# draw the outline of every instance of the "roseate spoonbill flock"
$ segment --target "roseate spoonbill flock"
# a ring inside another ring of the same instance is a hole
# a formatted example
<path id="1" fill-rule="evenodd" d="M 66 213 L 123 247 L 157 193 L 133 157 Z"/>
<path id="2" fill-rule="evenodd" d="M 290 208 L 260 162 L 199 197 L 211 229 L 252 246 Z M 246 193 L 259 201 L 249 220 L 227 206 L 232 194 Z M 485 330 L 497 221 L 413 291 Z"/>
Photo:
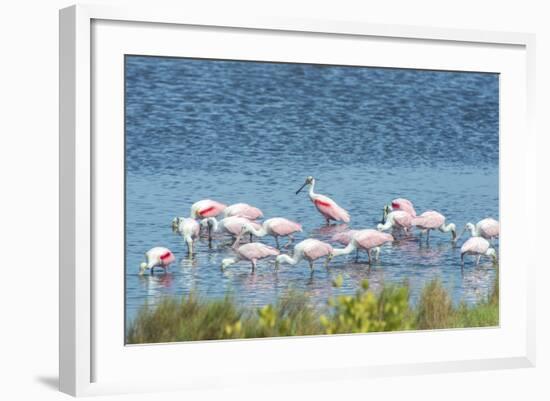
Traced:
<path id="1" fill-rule="evenodd" d="M 466 230 L 472 235 L 461 247 L 461 265 L 463 269 L 466 255 L 477 255 L 476 267 L 482 256 L 492 257 L 494 261 L 498 261 L 496 250 L 492 247 L 490 242 L 499 236 L 499 222 L 491 218 L 480 220 L 477 224 L 467 223 L 461 234 L 457 236 L 455 223 L 446 223 L 446 216 L 431 209 L 417 216 L 413 202 L 403 198 L 396 198 L 383 208 L 384 212 L 382 222 L 376 225 L 376 229 L 347 229 L 347 224 L 334 225 L 346 230 L 333 235 L 331 240 L 346 246 L 342 248 L 335 248 L 329 243 L 316 238 L 307 238 L 296 244 L 290 254 L 281 254 L 280 249 L 279 237 L 288 237 L 288 241 L 283 247 L 288 248 L 294 239 L 293 235 L 303 231 L 301 224 L 283 217 L 274 217 L 258 222 L 264 215 L 260 209 L 246 203 L 237 203 L 227 206 L 223 203 L 208 199 L 201 200 L 192 204 L 190 217 L 175 217 L 172 222 L 172 230 L 182 236 L 187 246 L 188 255 L 192 256 L 195 250 L 195 243 L 199 240 L 201 227 L 208 229 L 208 240 L 212 241 L 212 233 L 226 233 L 236 238 L 231 248 L 235 256 L 222 259 L 222 269 L 241 261 L 250 261 L 254 272 L 259 260 L 275 256 L 275 267 L 285 264 L 295 265 L 305 259 L 313 271 L 314 260 L 325 258 L 327 268 L 333 258 L 355 252 L 357 262 L 360 249 L 367 252 L 369 265 L 378 260 L 382 246 L 394 242 L 394 236 L 385 232 L 391 229 L 410 237 L 414 228 L 420 230 L 420 241 L 424 232 L 428 243 L 432 229 L 451 234 L 451 244 L 455 243 Z M 295 192 L 297 196 L 307 185 L 309 198 L 330 228 L 330 221 L 345 223 L 351 222 L 349 213 L 328 196 L 315 193 L 315 178 L 309 175 L 302 186 Z M 175 260 L 175 256 L 169 249 L 162 247 L 154 247 L 145 254 L 146 261 L 141 263 L 139 273 L 143 274 L 148 268 L 153 275 L 154 267 L 166 268 Z M 274 238 L 276 247 L 253 241 L 253 236 L 260 238 L 270 236 Z M 251 242 L 241 245 L 239 240 L 248 233 Z"/>

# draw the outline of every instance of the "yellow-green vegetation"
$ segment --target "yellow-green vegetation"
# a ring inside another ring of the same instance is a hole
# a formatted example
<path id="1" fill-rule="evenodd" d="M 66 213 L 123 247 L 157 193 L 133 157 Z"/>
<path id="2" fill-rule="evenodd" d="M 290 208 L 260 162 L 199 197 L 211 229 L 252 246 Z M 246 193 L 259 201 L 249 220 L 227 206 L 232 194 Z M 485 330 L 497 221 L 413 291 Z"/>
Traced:
<path id="1" fill-rule="evenodd" d="M 131 344 L 201 340 L 332 334 L 409 330 L 497 326 L 499 322 L 498 274 L 491 293 L 487 299 L 483 299 L 473 306 L 469 306 L 464 303 L 454 306 L 448 293 L 437 279 L 428 283 L 424 288 L 417 305 L 411 306 L 409 300 L 409 289 L 407 285 L 387 285 L 377 293 L 370 291 L 368 281 L 364 280 L 355 295 L 340 295 L 328 298 L 326 307 L 320 310 L 310 305 L 306 296 L 292 290 L 279 299 L 276 303 L 253 309 L 241 307 L 229 296 L 221 300 L 203 300 L 194 294 L 178 299 L 164 299 L 154 308 L 144 306 L 127 330 L 127 342 Z M 337 288 L 343 284 L 342 275 L 333 280 L 333 286 Z"/>

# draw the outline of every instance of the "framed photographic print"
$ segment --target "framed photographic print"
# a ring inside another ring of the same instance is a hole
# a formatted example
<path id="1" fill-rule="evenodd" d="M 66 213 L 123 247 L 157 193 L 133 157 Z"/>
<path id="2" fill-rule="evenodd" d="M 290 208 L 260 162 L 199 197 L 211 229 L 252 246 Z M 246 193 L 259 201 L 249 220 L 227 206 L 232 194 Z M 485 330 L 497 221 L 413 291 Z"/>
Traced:
<path id="1" fill-rule="evenodd" d="M 170 13 L 149 9 L 115 9 L 102 6 L 75 6 L 60 11 L 60 180 L 61 184 L 60 341 L 60 390 L 74 395 L 198 388 L 256 381 L 333 378 L 530 366 L 534 363 L 534 300 L 532 244 L 521 233 L 529 229 L 534 193 L 534 134 L 529 127 L 532 107 L 534 40 L 532 35 L 321 21 Z"/>

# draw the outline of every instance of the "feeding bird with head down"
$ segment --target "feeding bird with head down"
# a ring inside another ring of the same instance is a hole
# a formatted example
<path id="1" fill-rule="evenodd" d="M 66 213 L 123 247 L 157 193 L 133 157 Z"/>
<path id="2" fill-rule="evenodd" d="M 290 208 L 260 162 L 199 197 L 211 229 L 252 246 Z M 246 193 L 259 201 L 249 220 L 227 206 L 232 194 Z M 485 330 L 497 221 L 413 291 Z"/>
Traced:
<path id="1" fill-rule="evenodd" d="M 294 265 L 298 264 L 301 260 L 307 260 L 309 263 L 310 269 L 313 270 L 313 262 L 319 258 L 326 257 L 326 261 L 325 266 L 327 266 L 333 249 L 331 245 L 316 239 L 310 238 L 297 243 L 294 247 L 294 251 L 292 256 L 285 254 L 277 256 L 276 261 L 276 269 L 282 263 L 286 263 Z"/>
<path id="2" fill-rule="evenodd" d="M 194 219 L 201 219 L 209 217 L 216 217 L 225 210 L 226 206 L 225 204 L 212 200 L 208 199 L 204 199 L 196 202 L 191 206 L 190 217 Z"/>
<path id="3" fill-rule="evenodd" d="M 358 256 L 358 251 L 361 249 L 367 252 L 369 259 L 369 264 L 371 264 L 373 260 L 378 259 L 381 246 L 387 243 L 391 243 L 394 239 L 392 235 L 387 233 L 372 229 L 366 229 L 362 230 L 351 230 L 347 232 L 335 234 L 332 239 L 342 243 L 347 243 L 346 247 L 341 249 L 335 248 L 332 253 L 331 258 L 342 255 L 346 255 L 356 251 L 356 261 Z"/>
<path id="4" fill-rule="evenodd" d="M 482 256 L 486 256 L 491 257 L 494 263 L 497 263 L 498 259 L 497 254 L 495 249 L 491 247 L 489 242 L 485 238 L 479 237 L 471 237 L 462 245 L 461 250 L 461 264 L 462 270 L 464 267 L 464 257 L 467 255 L 472 255 L 477 256 L 476 265 L 478 265 Z"/>
<path id="5" fill-rule="evenodd" d="M 257 242 L 244 244 L 238 247 L 238 243 L 242 234 L 239 234 L 232 248 L 236 255 L 236 256 L 229 258 L 222 259 L 222 270 L 231 265 L 243 260 L 252 262 L 252 272 L 254 272 L 256 268 L 258 260 L 279 255 L 280 251 L 277 249 L 262 243 Z M 240 229 L 244 229 L 242 225 Z"/>
<path id="6" fill-rule="evenodd" d="M 412 226 L 413 217 L 407 212 L 399 210 L 395 210 L 397 211 L 392 211 L 387 214 L 386 219 L 384 223 L 379 223 L 377 226 L 378 231 L 386 231 L 390 229 L 395 228 L 399 229 L 403 231 L 407 234 Z"/>
<path id="7" fill-rule="evenodd" d="M 331 220 L 348 223 L 350 222 L 350 217 L 348 212 L 337 204 L 336 202 L 327 196 L 315 193 L 314 191 L 315 183 L 314 177 L 308 176 L 305 181 L 305 182 L 295 194 L 299 194 L 304 187 L 308 186 L 308 194 L 310 199 L 321 215 L 325 218 L 327 225 L 330 224 Z"/>
<path id="8" fill-rule="evenodd" d="M 406 212 L 412 216 L 412 217 L 416 217 L 416 212 L 413 204 L 410 200 L 403 198 L 397 198 L 392 200 L 390 204 L 385 206 L 383 212 L 383 217 L 381 223 L 384 224 L 386 220 L 387 216 L 390 212 L 399 210 Z"/>
<path id="9" fill-rule="evenodd" d="M 145 270 L 150 269 L 150 273 L 153 274 L 155 267 L 161 267 L 164 271 L 166 273 L 168 266 L 175 261 L 175 257 L 173 253 L 167 248 L 163 247 L 154 247 L 145 253 L 145 262 L 140 263 L 140 269 L 139 274 L 142 275 L 144 274 Z"/>
<path id="10" fill-rule="evenodd" d="M 225 232 L 235 237 L 239 237 L 245 225 L 258 230 L 261 228 L 260 224 L 249 220 L 247 218 L 236 216 L 230 216 L 222 219 L 218 221 L 215 217 L 209 217 L 201 221 L 201 226 L 208 228 L 209 240 L 211 240 L 211 236 L 212 232 Z"/>
<path id="11" fill-rule="evenodd" d="M 226 207 L 223 212 L 225 217 L 230 217 L 234 216 L 246 218 L 250 220 L 255 220 L 263 218 L 263 213 L 260 209 L 250 205 L 246 203 L 236 203 Z"/>
<path id="12" fill-rule="evenodd" d="M 412 225 L 422 230 L 421 232 L 427 232 L 427 241 L 429 241 L 430 231 L 433 230 L 438 230 L 445 233 L 450 232 L 453 243 L 457 239 L 456 229 L 456 225 L 453 223 L 446 224 L 446 220 L 445 216 L 438 212 L 431 210 L 423 213 L 419 216 L 412 218 Z"/>
<path id="13" fill-rule="evenodd" d="M 259 228 L 257 224 L 253 224 L 249 222 L 244 222 L 243 234 L 248 233 L 252 234 L 258 237 L 269 235 L 274 237 L 276 242 L 277 248 L 280 248 L 279 237 L 284 237 L 286 236 L 290 239 L 284 247 L 288 247 L 292 242 L 293 238 L 292 234 L 303 231 L 301 225 L 285 218 L 277 217 L 265 220 Z"/>

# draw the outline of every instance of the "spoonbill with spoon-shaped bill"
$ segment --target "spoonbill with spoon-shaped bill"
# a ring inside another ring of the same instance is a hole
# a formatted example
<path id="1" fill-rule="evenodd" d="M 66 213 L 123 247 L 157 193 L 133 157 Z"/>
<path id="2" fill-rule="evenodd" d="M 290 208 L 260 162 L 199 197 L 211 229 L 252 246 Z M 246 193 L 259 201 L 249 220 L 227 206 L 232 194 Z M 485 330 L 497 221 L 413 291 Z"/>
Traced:
<path id="1" fill-rule="evenodd" d="M 348 212 L 337 204 L 334 200 L 324 195 L 318 194 L 314 192 L 315 180 L 313 176 L 308 176 L 305 182 L 302 186 L 296 193 L 296 194 L 300 193 L 305 186 L 309 186 L 309 191 L 308 193 L 311 200 L 319 212 L 322 214 L 326 221 L 327 225 L 330 224 L 330 220 L 339 221 L 349 223 L 350 221 L 350 217 Z"/>

